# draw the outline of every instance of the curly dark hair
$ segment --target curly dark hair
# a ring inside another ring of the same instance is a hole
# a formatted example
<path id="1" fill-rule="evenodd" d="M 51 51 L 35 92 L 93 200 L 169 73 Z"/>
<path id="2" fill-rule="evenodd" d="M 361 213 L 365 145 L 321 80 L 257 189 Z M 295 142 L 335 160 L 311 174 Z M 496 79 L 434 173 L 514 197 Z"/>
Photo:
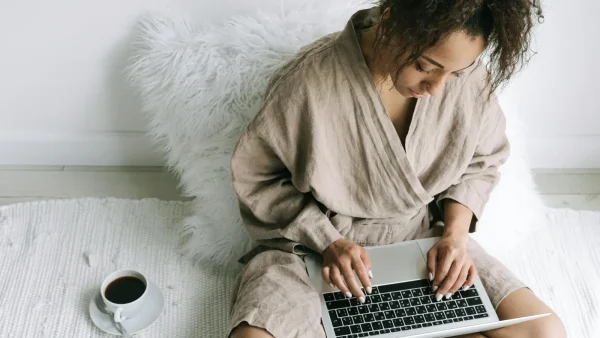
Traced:
<path id="1" fill-rule="evenodd" d="M 485 52 L 489 58 L 487 65 L 488 81 L 490 95 L 503 85 L 528 62 L 531 56 L 530 43 L 533 28 L 537 22 L 543 22 L 543 14 L 538 0 L 376 0 L 382 12 L 389 8 L 389 16 L 382 18 L 374 44 L 376 55 L 384 51 L 396 56 L 387 67 L 396 77 L 404 68 L 415 63 L 424 52 L 452 33 L 462 30 L 471 36 L 483 36 L 486 43 Z"/>

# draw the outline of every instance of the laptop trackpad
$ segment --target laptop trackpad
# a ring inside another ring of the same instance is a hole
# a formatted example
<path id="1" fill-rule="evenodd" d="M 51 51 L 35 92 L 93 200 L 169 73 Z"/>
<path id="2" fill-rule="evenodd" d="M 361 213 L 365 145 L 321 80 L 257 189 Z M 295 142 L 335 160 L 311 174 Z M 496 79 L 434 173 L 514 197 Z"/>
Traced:
<path id="1" fill-rule="evenodd" d="M 428 272 L 425 258 L 419 246 L 416 242 L 410 242 L 408 243 L 401 243 L 384 246 L 366 248 L 372 263 L 372 270 L 374 278 L 372 282 L 375 285 L 382 284 L 395 283 L 412 280 L 428 278 Z"/>

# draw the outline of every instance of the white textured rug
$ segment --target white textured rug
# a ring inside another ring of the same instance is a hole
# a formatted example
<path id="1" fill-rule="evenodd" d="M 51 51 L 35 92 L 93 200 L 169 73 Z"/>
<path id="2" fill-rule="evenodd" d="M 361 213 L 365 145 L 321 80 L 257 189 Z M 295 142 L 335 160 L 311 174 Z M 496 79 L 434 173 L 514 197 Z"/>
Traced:
<path id="1" fill-rule="evenodd" d="M 178 253 L 180 222 L 191 213 L 191 203 L 150 200 L 78 199 L 27 203 L 0 207 L 0 327 L 0 337 L 103 337 L 107 336 L 93 325 L 87 313 L 89 302 L 104 276 L 117 269 L 128 268 L 140 270 L 160 286 L 165 296 L 165 308 L 160 320 L 136 337 L 223 337 L 230 297 L 235 278 L 222 269 L 193 266 Z M 571 337 L 597 337 L 600 328 L 600 214 L 596 212 L 578 212 L 567 210 L 548 210 L 547 231 L 539 234 L 529 246 L 519 251 L 507 252 L 500 258 L 531 286 L 540 297 L 553 306 L 566 323 Z"/>

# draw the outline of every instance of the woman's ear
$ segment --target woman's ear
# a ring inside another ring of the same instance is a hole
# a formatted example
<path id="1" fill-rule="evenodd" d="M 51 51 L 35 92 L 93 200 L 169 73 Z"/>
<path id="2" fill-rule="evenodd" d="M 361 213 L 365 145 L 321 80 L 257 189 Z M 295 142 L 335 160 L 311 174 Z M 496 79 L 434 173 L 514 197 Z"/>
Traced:
<path id="1" fill-rule="evenodd" d="M 391 13 L 391 9 L 388 7 L 382 12 L 381 19 L 383 20 L 387 20 L 389 17 Z"/>

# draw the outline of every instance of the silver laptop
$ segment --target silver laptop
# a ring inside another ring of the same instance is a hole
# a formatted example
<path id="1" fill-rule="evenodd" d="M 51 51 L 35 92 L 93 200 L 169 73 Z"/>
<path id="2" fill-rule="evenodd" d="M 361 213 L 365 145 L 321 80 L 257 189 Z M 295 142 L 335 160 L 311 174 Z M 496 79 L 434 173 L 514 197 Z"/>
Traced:
<path id="1" fill-rule="evenodd" d="M 426 264 L 426 253 L 440 238 L 430 238 L 382 246 L 366 248 L 371 258 L 374 278 L 372 282 L 373 290 L 364 304 L 360 304 L 356 298 L 347 298 L 338 289 L 333 289 L 322 280 L 320 256 L 312 255 L 306 257 L 307 270 L 313 284 L 321 296 L 323 325 L 328 338 L 345 338 L 375 336 L 384 338 L 391 337 L 448 337 L 496 329 L 551 315 L 545 314 L 500 321 L 479 278 L 471 288 L 459 291 L 449 300 L 436 301 L 429 282 Z"/>

